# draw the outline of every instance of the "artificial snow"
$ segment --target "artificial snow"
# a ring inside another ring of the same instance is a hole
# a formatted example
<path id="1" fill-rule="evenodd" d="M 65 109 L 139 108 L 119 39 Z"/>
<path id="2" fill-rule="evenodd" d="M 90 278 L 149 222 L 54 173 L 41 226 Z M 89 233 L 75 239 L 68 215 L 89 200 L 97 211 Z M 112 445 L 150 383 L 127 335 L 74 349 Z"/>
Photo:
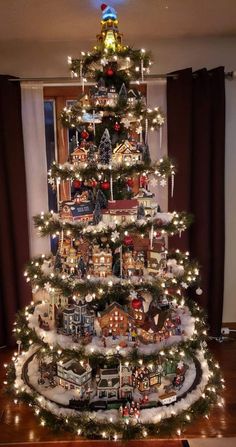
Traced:
<path id="1" fill-rule="evenodd" d="M 193 391 L 189 392 L 186 397 L 175 403 L 170 405 L 166 405 L 159 407 L 141 410 L 140 419 L 141 423 L 145 423 L 152 422 L 157 423 L 161 420 L 170 417 L 174 414 L 178 414 L 187 409 L 202 396 L 210 375 L 208 364 L 204 356 L 203 351 L 197 351 L 197 357 L 201 365 L 202 371 L 201 381 L 200 382 Z M 26 353 L 19 356 L 16 365 L 16 379 L 15 383 L 16 387 L 31 393 L 32 391 L 23 381 L 21 377 L 22 372 L 22 368 L 26 360 L 36 352 L 39 347 L 38 346 L 34 346 Z M 50 401 L 45 396 L 39 395 L 38 400 L 40 406 L 50 411 L 57 416 L 65 417 L 69 415 L 75 415 L 79 417 L 79 412 L 65 408 L 59 407 L 61 406 Z M 118 410 L 108 410 L 106 411 L 90 412 L 89 416 L 98 421 L 119 421 L 120 415 Z M 177 395 L 181 396 L 191 385 L 195 379 L 196 371 L 193 362 L 190 362 L 188 371 L 186 373 L 184 385 L 177 394 Z M 51 390 L 43 390 L 44 393 L 48 393 L 52 392 L 53 399 L 65 399 L 69 396 L 65 397 L 65 390 L 55 394 L 55 387 Z M 36 364 L 31 361 L 32 365 L 29 368 L 29 375 L 31 383 L 36 380 Z M 149 397 L 156 397 L 156 394 L 152 395 Z M 40 387 L 40 393 L 43 391 Z M 161 387 L 158 394 L 160 395 Z"/>
<path id="2" fill-rule="evenodd" d="M 28 324 L 29 328 L 34 329 L 39 338 L 50 345 L 59 347 L 62 349 L 81 350 L 81 344 L 72 341 L 72 337 L 69 335 L 58 334 L 56 328 L 52 327 L 52 323 L 48 319 L 50 330 L 46 331 L 39 327 L 38 319 L 38 315 L 42 315 L 46 314 L 48 310 L 48 305 L 45 303 L 35 305 L 35 309 L 33 314 L 29 316 L 29 322 Z M 184 334 L 178 335 L 173 335 L 157 343 L 144 344 L 140 342 L 137 347 L 138 351 L 143 354 L 152 354 L 157 352 L 164 348 L 175 344 L 175 345 L 192 337 L 195 329 L 195 320 L 192 316 L 187 306 L 179 307 L 175 310 L 177 316 L 179 316 L 181 320 L 181 328 Z M 101 333 L 100 326 L 97 320 L 95 320 L 95 326 L 96 336 L 93 335 L 92 342 L 85 346 L 85 352 L 88 354 L 94 352 L 100 353 L 106 355 L 114 355 L 118 350 L 120 354 L 125 357 L 134 347 L 135 343 L 127 340 L 129 338 L 120 336 L 114 339 L 111 337 L 106 337 L 106 346 L 105 346 L 102 338 L 100 337 Z M 127 347 L 120 347 L 121 342 L 126 342 Z"/>

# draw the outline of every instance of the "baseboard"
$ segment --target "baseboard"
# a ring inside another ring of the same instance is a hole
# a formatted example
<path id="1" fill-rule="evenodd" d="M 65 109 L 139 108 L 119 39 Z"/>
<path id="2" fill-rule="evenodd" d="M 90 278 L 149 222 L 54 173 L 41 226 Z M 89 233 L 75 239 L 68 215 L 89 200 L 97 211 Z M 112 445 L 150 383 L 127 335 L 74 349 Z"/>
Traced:
<path id="1" fill-rule="evenodd" d="M 223 322 L 222 325 L 222 327 L 228 327 L 229 329 L 236 330 L 236 322 Z"/>

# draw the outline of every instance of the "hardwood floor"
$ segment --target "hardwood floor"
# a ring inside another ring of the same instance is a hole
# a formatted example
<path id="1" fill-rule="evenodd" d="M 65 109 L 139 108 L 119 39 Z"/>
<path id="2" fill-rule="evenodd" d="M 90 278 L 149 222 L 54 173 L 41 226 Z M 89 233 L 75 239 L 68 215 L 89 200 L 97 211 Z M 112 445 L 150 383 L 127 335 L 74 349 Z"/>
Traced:
<path id="1" fill-rule="evenodd" d="M 223 396 L 225 400 L 225 407 L 217 407 L 213 409 L 208 419 L 204 418 L 200 418 L 189 426 L 183 435 L 184 439 L 196 438 L 219 437 L 232 437 L 236 436 L 236 335 L 232 334 L 230 339 L 221 343 L 214 341 L 210 341 L 210 348 L 221 366 L 226 384 L 226 388 Z M 12 443 L 13 445 L 18 442 L 34 442 L 67 441 L 74 439 L 72 435 L 68 433 L 53 433 L 45 427 L 40 426 L 36 417 L 28 406 L 21 404 L 16 406 L 10 398 L 1 391 L 0 394 L 0 443 Z M 12 353 L 5 348 L 0 351 L 0 379 L 2 384 L 4 377 L 4 369 L 3 364 L 8 362 L 11 357 Z M 128 445 L 135 447 L 149 445 L 158 447 L 158 442 L 147 440 L 149 441 L 135 441 Z M 80 447 L 98 445 L 103 446 L 111 444 L 107 442 L 96 442 L 87 441 L 78 443 Z M 169 441 L 166 447 L 172 447 Z M 74 443 L 67 443 L 73 445 Z"/>

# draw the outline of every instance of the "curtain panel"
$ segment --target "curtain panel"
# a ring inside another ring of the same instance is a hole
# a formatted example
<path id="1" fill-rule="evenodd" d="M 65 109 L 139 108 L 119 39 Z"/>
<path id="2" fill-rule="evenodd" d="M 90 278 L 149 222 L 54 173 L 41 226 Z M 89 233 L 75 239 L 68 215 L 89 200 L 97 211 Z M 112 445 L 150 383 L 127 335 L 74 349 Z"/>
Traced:
<path id="1" fill-rule="evenodd" d="M 193 73 L 191 68 L 173 73 L 175 77 L 168 77 L 167 86 L 168 153 L 176 160 L 178 167 L 174 197 L 169 197 L 169 210 L 185 210 L 193 214 L 195 218 L 194 222 L 190 230 L 180 238 L 176 237 L 170 239 L 170 247 L 189 250 L 192 257 L 197 259 L 201 267 L 203 295 L 194 298 L 207 310 L 211 332 L 213 336 L 219 336 L 221 331 L 224 279 L 224 169 L 225 147 L 225 90 L 224 67 L 219 67 L 209 71 L 203 69 Z"/>
<path id="2" fill-rule="evenodd" d="M 26 185 L 24 155 L 23 141 L 21 121 L 21 95 L 19 83 L 9 81 L 10 76 L 0 75 L 0 201 L 1 205 L 0 212 L 1 213 L 0 220 L 0 346 L 7 345 L 12 345 L 15 343 L 12 337 L 12 330 L 15 314 L 18 310 L 29 303 L 31 299 L 31 294 L 23 276 L 24 267 L 29 257 Z"/>
<path id="3" fill-rule="evenodd" d="M 33 223 L 33 216 L 43 211 L 48 211 L 48 194 L 47 169 L 45 131 L 44 110 L 43 86 L 42 82 L 21 82 L 22 114 L 23 137 L 24 145 L 26 172 L 27 195 L 28 203 L 28 211 L 30 246 L 30 256 L 36 256 L 44 253 L 48 253 L 50 250 L 49 238 L 40 238 L 38 235 Z"/>

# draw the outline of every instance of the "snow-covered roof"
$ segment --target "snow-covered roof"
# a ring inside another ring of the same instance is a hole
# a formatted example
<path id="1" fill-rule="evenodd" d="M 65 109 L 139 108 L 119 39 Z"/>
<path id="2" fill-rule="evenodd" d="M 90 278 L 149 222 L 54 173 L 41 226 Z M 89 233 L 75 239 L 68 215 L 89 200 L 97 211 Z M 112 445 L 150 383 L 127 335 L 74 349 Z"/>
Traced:
<path id="1" fill-rule="evenodd" d="M 73 156 L 75 156 L 82 153 L 85 154 L 87 153 L 87 149 L 83 146 L 81 145 L 76 148 L 75 149 L 71 154 Z"/>
<path id="2" fill-rule="evenodd" d="M 127 140 L 125 140 L 125 141 L 119 144 L 114 148 L 113 153 L 113 154 L 122 153 L 129 153 L 127 154 L 134 153 L 140 153 L 140 151 L 137 147 L 137 144 L 133 142 L 131 142 Z"/>
<path id="3" fill-rule="evenodd" d="M 107 206 L 107 210 L 127 210 L 135 208 L 138 206 L 138 201 L 135 199 L 125 199 L 123 200 L 113 200 L 115 201 L 108 200 Z M 104 211 L 106 211 L 105 209 Z"/>
<path id="4" fill-rule="evenodd" d="M 126 312 L 122 306 L 116 302 L 111 303 L 102 313 L 101 311 L 101 317 L 102 317 L 108 313 L 109 313 L 113 310 L 117 308 L 121 312 L 124 314 L 125 314 L 129 317 L 133 319 L 133 317 L 127 312 Z"/>
<path id="5" fill-rule="evenodd" d="M 152 198 L 156 195 L 150 191 L 149 191 L 144 188 L 140 188 L 138 193 L 133 197 L 138 198 Z"/>
<path id="6" fill-rule="evenodd" d="M 89 372 L 91 371 L 91 367 L 89 365 L 83 366 L 82 366 L 80 362 L 78 362 L 73 359 L 70 360 L 62 364 L 59 366 L 68 371 L 71 371 L 78 376 L 81 376 L 87 372 Z"/>

